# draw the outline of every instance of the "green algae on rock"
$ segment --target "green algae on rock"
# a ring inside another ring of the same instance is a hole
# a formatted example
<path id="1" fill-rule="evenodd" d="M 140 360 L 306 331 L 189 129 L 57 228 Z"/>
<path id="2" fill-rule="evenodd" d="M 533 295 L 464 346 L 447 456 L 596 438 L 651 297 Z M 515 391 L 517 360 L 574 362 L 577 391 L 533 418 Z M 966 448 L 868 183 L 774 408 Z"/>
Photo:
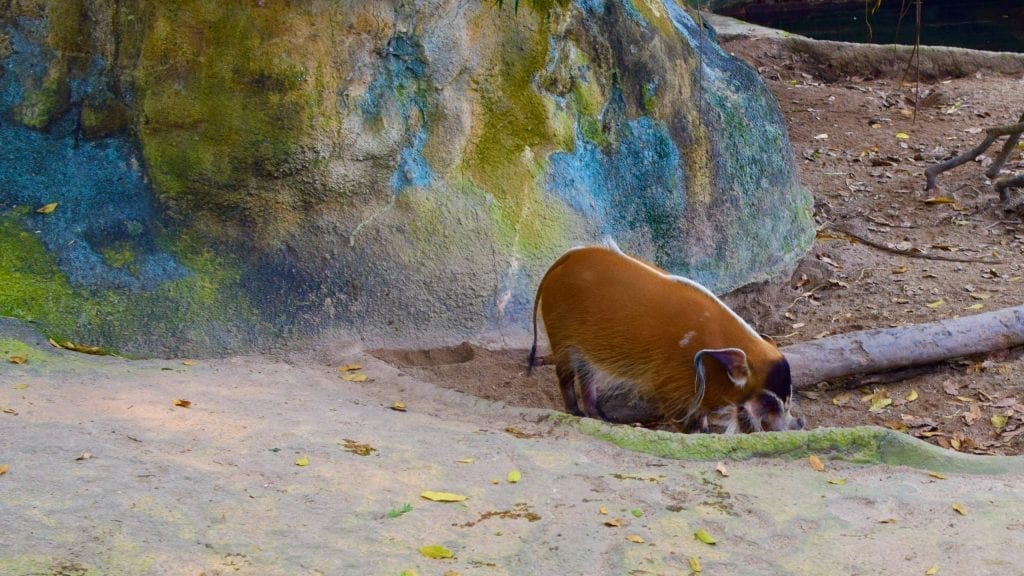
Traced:
<path id="1" fill-rule="evenodd" d="M 0 159 L 0 213 L 20 255 L 6 258 L 0 309 L 48 331 L 138 354 L 214 353 L 339 332 L 376 344 L 399 341 L 515 338 L 525 334 L 535 286 L 547 266 L 566 248 L 612 235 L 628 251 L 721 292 L 785 269 L 812 239 L 809 196 L 799 185 L 779 110 L 753 70 L 722 51 L 692 12 L 669 0 L 544 0 L 503 11 L 485 2 L 263 3 L 227 7 L 212 0 L 91 2 L 38 0 L 0 16 L 0 110 L 18 122 L 0 126 L 0 141 L 13 155 Z M 23 206 L 60 201 L 61 209 L 38 225 L 37 242 L 29 242 Z"/>

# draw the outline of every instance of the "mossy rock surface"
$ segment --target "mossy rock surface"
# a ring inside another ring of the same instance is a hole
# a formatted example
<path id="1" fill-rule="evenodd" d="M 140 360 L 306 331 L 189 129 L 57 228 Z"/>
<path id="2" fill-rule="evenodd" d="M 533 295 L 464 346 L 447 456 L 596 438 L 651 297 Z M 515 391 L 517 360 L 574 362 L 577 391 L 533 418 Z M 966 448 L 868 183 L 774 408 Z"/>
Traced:
<path id="1" fill-rule="evenodd" d="M 0 312 L 37 323 L 45 332 L 137 354 L 222 353 L 341 332 L 375 345 L 415 340 L 524 339 L 536 284 L 548 265 L 567 248 L 613 236 L 625 250 L 721 292 L 784 270 L 811 242 L 810 198 L 799 185 L 779 109 L 753 70 L 717 47 L 711 29 L 699 29 L 692 14 L 674 2 L 635 0 L 523 2 L 517 12 L 484 2 L 262 3 L 230 6 L 209 0 L 57 3 L 40 0 L 0 14 L 0 112 L 13 121 L 0 124 L 0 216 L 9 250 L 0 269 Z M 58 202 L 50 215 L 34 210 Z"/>

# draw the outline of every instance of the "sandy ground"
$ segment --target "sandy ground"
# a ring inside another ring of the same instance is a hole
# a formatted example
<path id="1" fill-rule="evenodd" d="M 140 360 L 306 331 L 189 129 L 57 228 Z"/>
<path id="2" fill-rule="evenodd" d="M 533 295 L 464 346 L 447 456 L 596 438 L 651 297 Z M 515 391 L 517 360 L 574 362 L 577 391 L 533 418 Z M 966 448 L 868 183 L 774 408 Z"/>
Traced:
<path id="1" fill-rule="evenodd" d="M 0 575 L 182 574 L 511 575 L 526 574 L 690 575 L 692 557 L 707 574 L 921 574 L 937 564 L 942 574 L 1014 573 L 1024 541 L 1024 493 L 1017 460 L 1008 460 L 1016 474 L 978 475 L 850 462 L 857 453 L 817 444 L 825 472 L 814 471 L 807 460 L 814 433 L 798 433 L 796 447 L 775 459 L 722 458 L 725 477 L 712 461 L 680 461 L 624 450 L 540 410 L 519 409 L 428 384 L 351 346 L 337 345 L 332 351 L 281 358 L 247 357 L 195 361 L 99 358 L 22 343 L 32 337 L 0 323 L 0 351 L 28 356 L 25 365 L 5 364 L 0 373 L 0 476 Z M 620 427 L 603 427 L 656 438 L 648 447 L 662 450 L 688 437 Z M 428 489 L 466 496 L 463 502 L 439 503 L 421 497 Z M 424 546 L 442 546 L 454 557 L 433 560 L 420 551 Z M 717 541 L 712 546 L 694 538 L 701 528 Z M 345 373 L 337 368 L 352 362 L 364 366 Z M 365 374 L 363 382 L 345 381 L 345 375 Z M 983 457 L 965 457 L 968 470 Z"/>

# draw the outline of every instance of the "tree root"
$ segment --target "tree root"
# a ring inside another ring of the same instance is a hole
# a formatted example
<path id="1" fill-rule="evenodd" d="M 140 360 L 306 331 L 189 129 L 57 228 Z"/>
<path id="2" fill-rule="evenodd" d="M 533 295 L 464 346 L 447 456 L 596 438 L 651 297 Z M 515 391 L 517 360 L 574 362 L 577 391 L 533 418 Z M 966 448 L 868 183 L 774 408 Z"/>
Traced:
<path id="1" fill-rule="evenodd" d="M 967 263 L 988 264 L 992 265 L 1006 263 L 1000 260 L 994 260 L 982 258 L 967 258 L 934 254 L 913 252 L 909 250 L 901 250 L 866 237 L 846 229 L 832 227 L 832 231 L 838 234 L 844 235 L 852 239 L 874 248 L 902 256 L 921 259 L 962 263 Z"/>
<path id="2" fill-rule="evenodd" d="M 970 150 L 960 155 L 925 169 L 926 183 L 926 190 L 933 190 L 936 185 L 936 179 L 939 174 L 968 162 L 972 161 L 984 152 L 1001 136 L 1009 137 L 989 168 L 984 172 L 990 179 L 998 173 L 1016 146 L 1024 129 L 1024 113 L 1022 113 L 1017 124 L 993 127 L 985 129 L 986 136 L 982 143 Z M 998 180 L 997 182 L 1012 182 L 996 188 L 1000 195 L 1000 201 L 1005 202 L 1008 197 L 1007 187 L 1021 186 L 1018 176 Z"/>

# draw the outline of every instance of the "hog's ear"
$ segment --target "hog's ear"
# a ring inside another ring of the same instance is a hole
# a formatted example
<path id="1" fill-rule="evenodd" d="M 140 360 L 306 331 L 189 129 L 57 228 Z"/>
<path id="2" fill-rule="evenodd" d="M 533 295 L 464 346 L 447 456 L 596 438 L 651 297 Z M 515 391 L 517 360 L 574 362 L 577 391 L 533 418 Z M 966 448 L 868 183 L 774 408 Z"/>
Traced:
<path id="1" fill-rule="evenodd" d="M 705 354 L 718 361 L 725 370 L 729 378 L 737 388 L 741 388 L 745 386 L 748 380 L 750 373 L 746 355 L 741 349 L 732 348 L 724 349 L 705 349 L 697 352 L 694 359 L 698 382 L 703 383 L 705 379 L 703 362 Z"/>

